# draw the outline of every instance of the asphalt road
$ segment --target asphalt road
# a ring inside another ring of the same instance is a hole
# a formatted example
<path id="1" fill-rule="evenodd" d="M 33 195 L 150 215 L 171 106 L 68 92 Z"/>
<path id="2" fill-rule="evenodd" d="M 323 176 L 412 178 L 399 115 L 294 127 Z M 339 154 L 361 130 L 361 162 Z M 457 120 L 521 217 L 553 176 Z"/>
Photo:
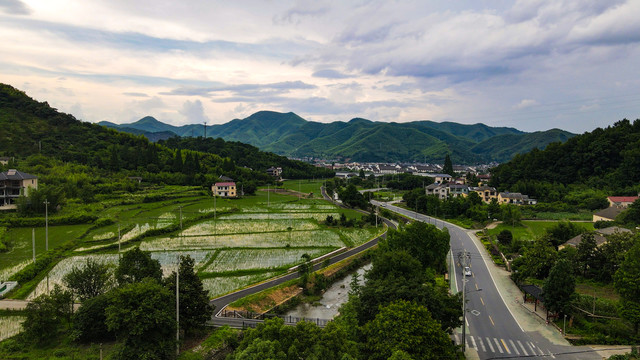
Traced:
<path id="1" fill-rule="evenodd" d="M 446 227 L 450 234 L 451 247 L 455 268 L 454 276 L 458 289 L 462 290 L 464 281 L 466 280 L 467 313 L 466 320 L 466 344 L 472 354 L 477 353 L 478 358 L 483 359 L 529 358 L 538 359 L 601 359 L 601 357 L 593 352 L 587 347 L 579 347 L 556 345 L 552 343 L 537 332 L 527 332 L 522 329 L 500 295 L 488 267 L 487 261 L 491 261 L 484 249 L 479 249 L 466 231 L 458 226 L 389 204 L 371 202 L 375 204 L 414 219 L 432 224 L 440 228 Z M 472 276 L 463 277 L 462 268 L 458 262 L 458 253 L 469 252 Z M 457 332 L 456 337 L 457 342 L 461 344 L 461 333 Z"/>

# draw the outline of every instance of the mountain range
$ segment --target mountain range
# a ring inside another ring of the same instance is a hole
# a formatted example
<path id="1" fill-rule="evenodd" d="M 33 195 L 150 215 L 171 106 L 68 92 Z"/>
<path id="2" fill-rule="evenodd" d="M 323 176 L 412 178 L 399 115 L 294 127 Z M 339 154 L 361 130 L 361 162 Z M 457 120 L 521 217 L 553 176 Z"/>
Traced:
<path id="1" fill-rule="evenodd" d="M 543 149 L 551 142 L 563 142 L 576 135 L 559 129 L 529 133 L 508 127 L 491 127 L 481 123 L 469 125 L 450 122 L 416 121 L 404 123 L 378 122 L 360 118 L 355 118 L 347 122 L 324 123 L 308 121 L 293 113 L 283 113 L 268 111 L 260 111 L 244 119 L 235 119 L 223 124 L 206 126 L 206 136 L 247 143 L 264 150 L 291 157 L 313 157 L 368 162 L 389 162 L 398 161 L 441 162 L 448 153 L 454 163 L 485 163 L 493 161 L 504 162 L 519 153 L 525 153 L 535 148 Z M 205 131 L 204 124 L 175 126 L 161 122 L 148 115 L 133 123 L 119 125 L 104 121 L 99 124 L 122 131 L 143 135 L 153 141 L 174 136 L 187 137 L 203 136 Z"/>

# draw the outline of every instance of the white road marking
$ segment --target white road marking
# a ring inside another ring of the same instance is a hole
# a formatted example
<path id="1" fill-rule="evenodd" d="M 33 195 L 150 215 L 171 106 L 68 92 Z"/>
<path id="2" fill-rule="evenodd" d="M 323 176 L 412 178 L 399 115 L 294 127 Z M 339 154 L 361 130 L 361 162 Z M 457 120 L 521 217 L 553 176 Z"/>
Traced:
<path id="1" fill-rule="evenodd" d="M 470 335 L 470 337 L 469 335 L 472 345 L 473 348 L 477 349 L 477 345 L 476 345 L 474 337 Z"/>
<path id="2" fill-rule="evenodd" d="M 520 354 L 516 346 L 513 341 L 514 340 L 509 339 L 510 345 L 511 343 L 512 348 L 516 353 L 517 355 L 521 355 Z"/>
<path id="3" fill-rule="evenodd" d="M 482 348 L 482 351 L 485 352 L 486 352 L 486 348 L 481 337 L 478 337 L 478 342 Z"/>
<path id="4" fill-rule="evenodd" d="M 491 350 L 491 352 L 495 353 L 495 351 L 492 345 L 490 338 L 486 337 L 487 343 Z"/>
<path id="5" fill-rule="evenodd" d="M 504 353 L 497 339 L 495 337 L 494 339 L 495 343 L 497 347 L 500 352 L 500 353 Z"/>
<path id="6" fill-rule="evenodd" d="M 523 345 L 518 339 L 517 341 L 521 348 L 525 356 L 528 356 L 529 355 Z"/>

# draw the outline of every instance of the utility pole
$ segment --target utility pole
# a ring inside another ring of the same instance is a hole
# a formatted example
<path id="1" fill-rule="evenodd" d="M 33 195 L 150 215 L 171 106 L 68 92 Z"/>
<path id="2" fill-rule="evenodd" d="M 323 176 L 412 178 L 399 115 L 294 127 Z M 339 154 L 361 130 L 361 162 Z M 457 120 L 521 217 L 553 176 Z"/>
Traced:
<path id="1" fill-rule="evenodd" d="M 33 258 L 33 262 L 35 265 L 36 259 L 35 240 L 35 228 L 32 228 L 32 242 Z"/>
<path id="2" fill-rule="evenodd" d="M 48 206 L 50 203 L 45 197 L 44 205 L 45 203 L 45 251 L 48 251 Z"/>
<path id="3" fill-rule="evenodd" d="M 182 214 L 182 206 L 179 206 L 179 215 L 180 227 L 181 231 L 183 229 Z"/>
<path id="4" fill-rule="evenodd" d="M 205 140 L 207 136 L 206 134 L 206 130 L 207 122 L 203 122 L 204 126 L 204 136 Z"/>
<path id="5" fill-rule="evenodd" d="M 118 253 L 120 259 L 121 249 L 121 231 L 120 224 L 118 221 Z"/>
<path id="6" fill-rule="evenodd" d="M 216 215 L 217 208 L 217 204 L 216 199 L 217 197 L 215 193 L 214 195 L 214 235 L 217 235 L 217 213 Z"/>
<path id="7" fill-rule="evenodd" d="M 178 255 L 178 267 L 176 271 L 176 355 L 179 355 L 180 348 L 179 339 L 179 278 L 180 262 L 180 258 Z"/>

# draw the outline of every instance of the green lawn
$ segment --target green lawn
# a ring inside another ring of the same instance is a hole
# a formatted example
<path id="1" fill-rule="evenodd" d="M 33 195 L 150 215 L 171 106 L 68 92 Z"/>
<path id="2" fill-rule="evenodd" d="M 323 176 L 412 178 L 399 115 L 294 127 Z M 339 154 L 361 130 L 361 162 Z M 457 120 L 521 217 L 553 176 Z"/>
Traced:
<path id="1" fill-rule="evenodd" d="M 496 235 L 506 229 L 512 232 L 514 239 L 533 240 L 544 234 L 547 229 L 556 225 L 559 221 L 540 221 L 526 220 L 521 222 L 523 226 L 513 226 L 506 224 L 499 224 L 496 228 L 488 230 L 489 235 Z M 593 223 L 589 222 L 575 222 L 573 223 L 584 228 L 588 231 L 594 230 Z"/>

